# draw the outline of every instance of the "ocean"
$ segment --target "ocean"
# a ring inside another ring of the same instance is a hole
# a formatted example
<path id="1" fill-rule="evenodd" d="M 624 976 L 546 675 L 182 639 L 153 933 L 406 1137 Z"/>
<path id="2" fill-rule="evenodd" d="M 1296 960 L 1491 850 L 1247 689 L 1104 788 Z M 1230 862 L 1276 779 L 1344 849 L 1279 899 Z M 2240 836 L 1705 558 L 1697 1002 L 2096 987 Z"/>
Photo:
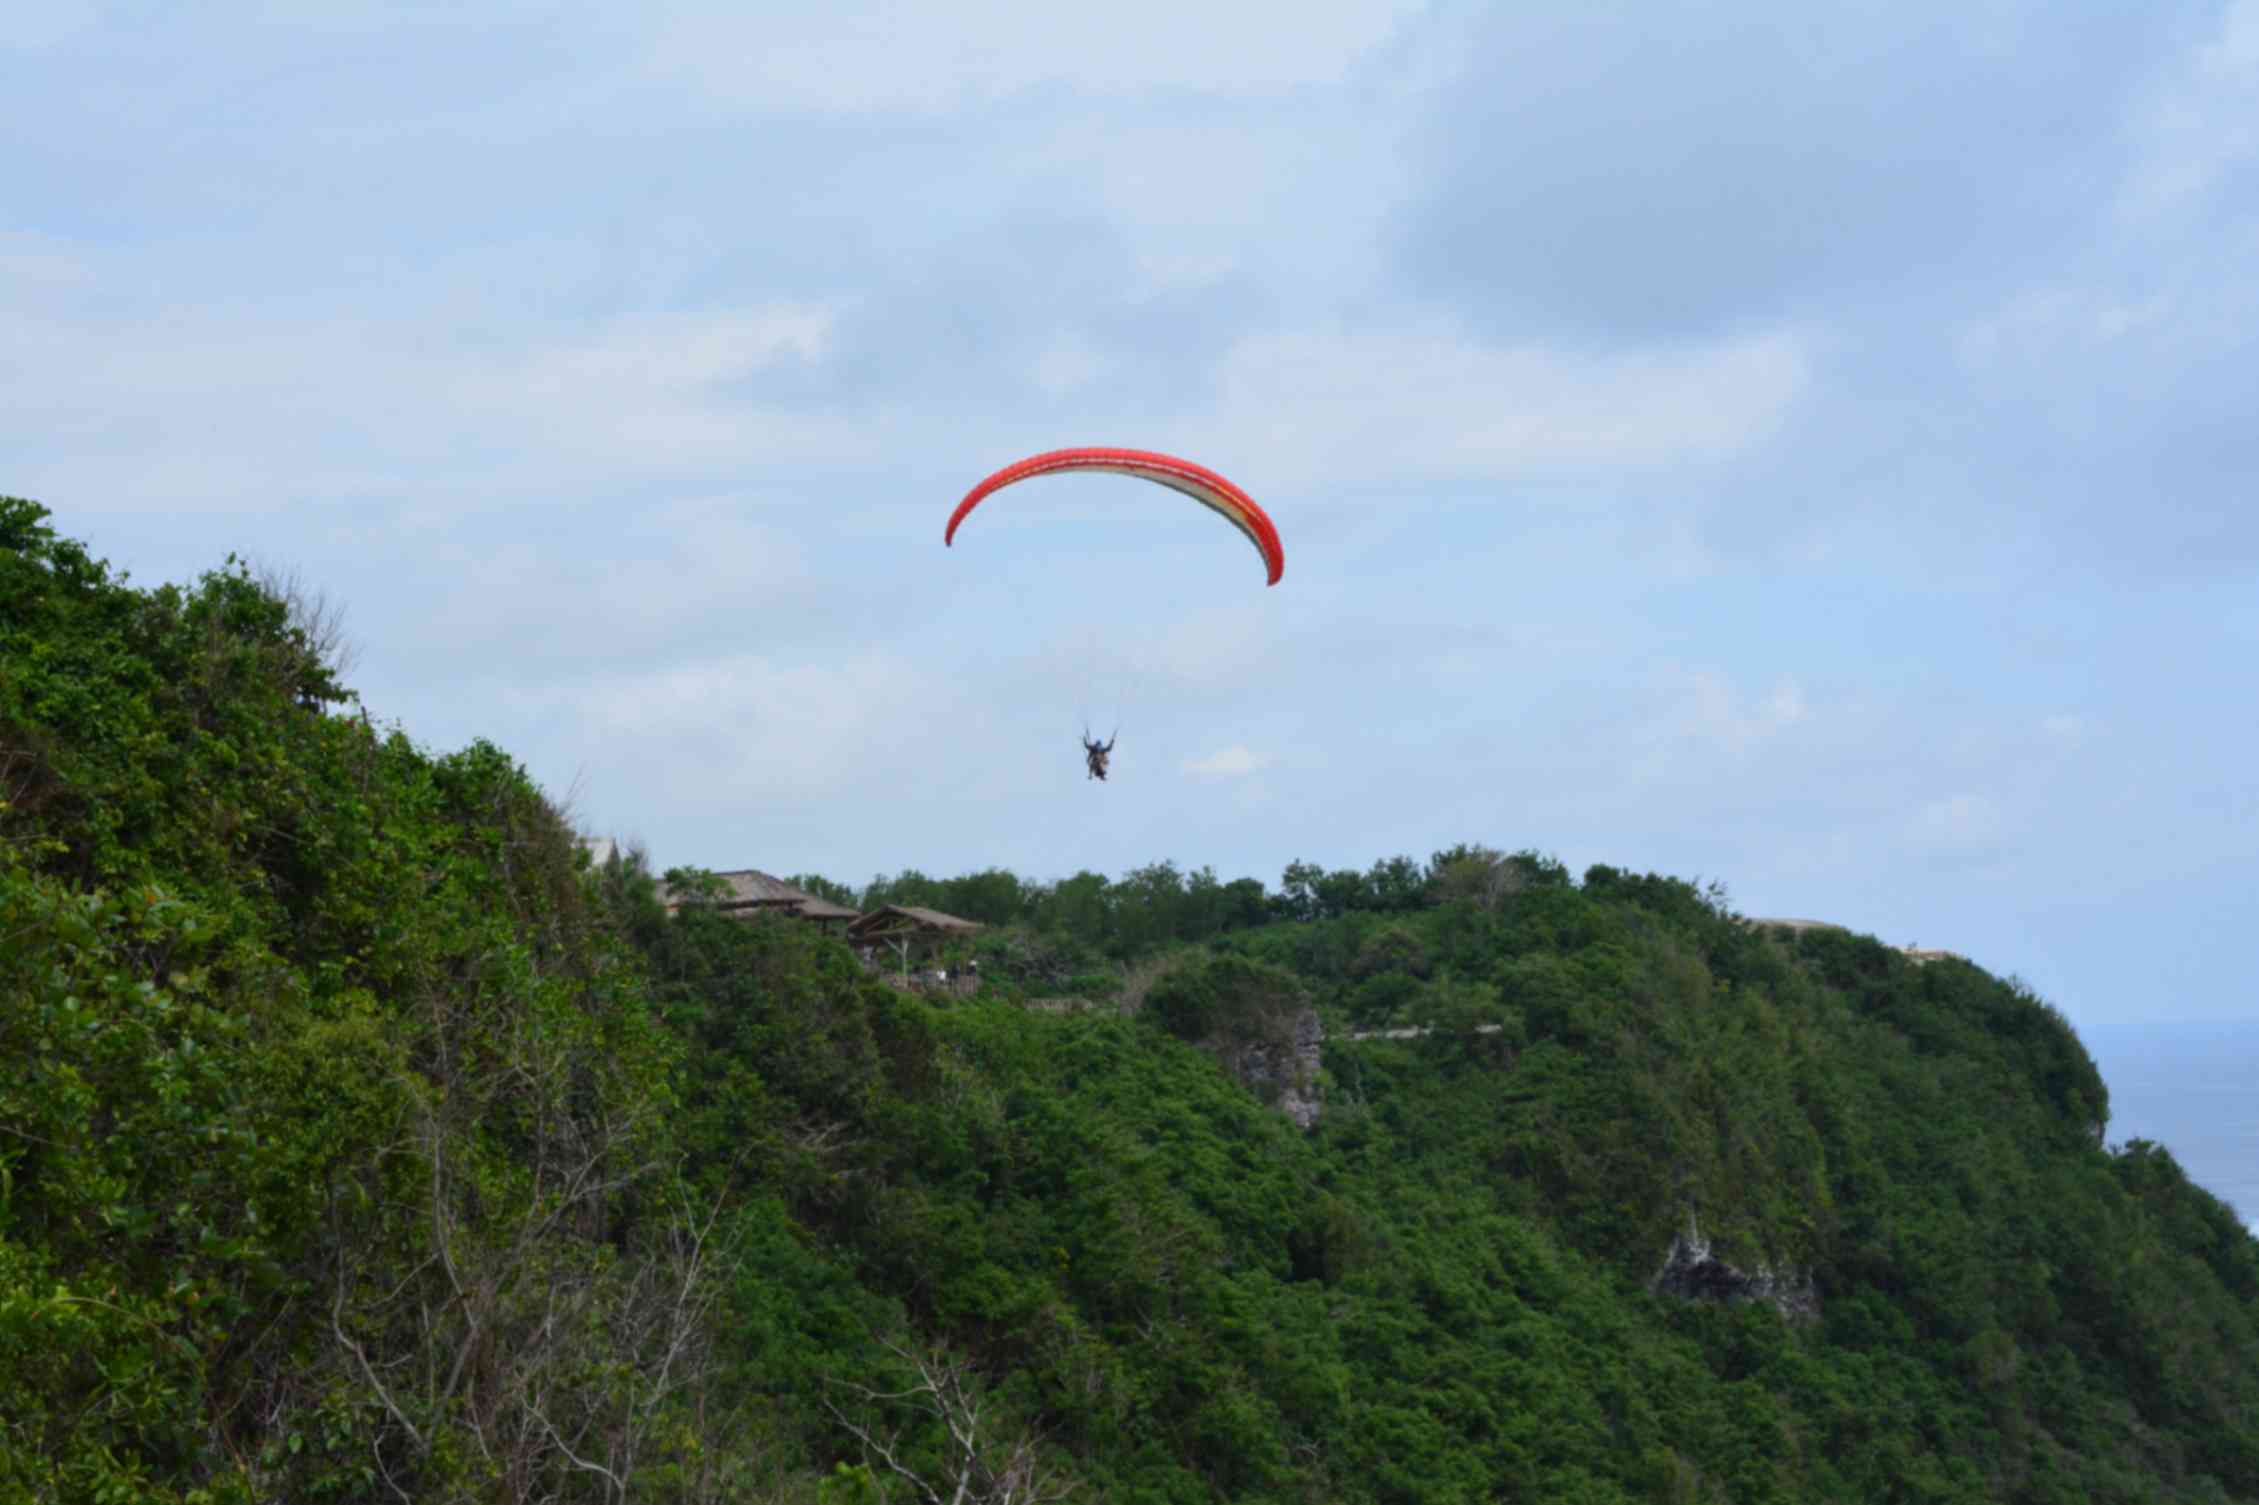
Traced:
<path id="1" fill-rule="evenodd" d="M 2192 1180 L 2232 1205 L 2247 1225 L 2259 1233 L 2259 1021 L 2214 1020 L 2140 1024 L 2111 1023 L 2078 1030 L 2100 1069 L 2110 1094 L 2111 1118 L 2106 1137 L 2113 1146 L 2138 1137 L 2165 1145 Z"/>

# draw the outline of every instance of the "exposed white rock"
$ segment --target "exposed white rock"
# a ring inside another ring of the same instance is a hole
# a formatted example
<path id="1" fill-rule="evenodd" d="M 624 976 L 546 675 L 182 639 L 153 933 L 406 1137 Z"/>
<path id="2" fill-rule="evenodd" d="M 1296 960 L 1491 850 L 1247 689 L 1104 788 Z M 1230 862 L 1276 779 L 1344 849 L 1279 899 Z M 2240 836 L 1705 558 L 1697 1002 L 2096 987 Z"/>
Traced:
<path id="1" fill-rule="evenodd" d="M 1265 1102 L 1281 1109 L 1297 1127 L 1308 1131 L 1322 1115 L 1323 1099 L 1320 1074 L 1324 1029 L 1314 1009 L 1301 1008 L 1285 1019 L 1286 1029 L 1268 1038 L 1212 1040 L 1208 1043 L 1228 1072 Z"/>
<path id="2" fill-rule="evenodd" d="M 1820 1299 L 1810 1271 L 1787 1265 L 1777 1270 L 1763 1262 L 1748 1272 L 1713 1256 L 1710 1241 L 1702 1235 L 1691 1214 L 1685 1231 L 1674 1238 L 1662 1266 L 1650 1282 L 1650 1290 L 1684 1299 L 1732 1303 L 1761 1302 L 1771 1305 L 1791 1322 L 1811 1322 L 1820 1316 Z"/>

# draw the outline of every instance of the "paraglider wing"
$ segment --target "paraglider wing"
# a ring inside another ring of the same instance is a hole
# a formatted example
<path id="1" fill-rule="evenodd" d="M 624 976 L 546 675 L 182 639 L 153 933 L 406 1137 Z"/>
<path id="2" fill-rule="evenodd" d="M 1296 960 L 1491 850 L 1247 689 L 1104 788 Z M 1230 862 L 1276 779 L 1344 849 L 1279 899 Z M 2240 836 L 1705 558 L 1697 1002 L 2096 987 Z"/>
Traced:
<path id="1" fill-rule="evenodd" d="M 992 474 L 969 491 L 948 520 L 944 545 L 951 544 L 958 527 L 980 502 L 1002 488 L 1032 477 L 1066 471 L 1088 470 L 1109 471 L 1134 476 L 1172 488 L 1211 508 L 1231 523 L 1255 546 L 1265 563 L 1268 584 L 1275 585 L 1283 575 L 1283 551 L 1275 525 L 1247 493 L 1217 473 L 1192 462 L 1157 452 L 1115 448 L 1085 447 L 1051 451 L 1023 459 Z"/>

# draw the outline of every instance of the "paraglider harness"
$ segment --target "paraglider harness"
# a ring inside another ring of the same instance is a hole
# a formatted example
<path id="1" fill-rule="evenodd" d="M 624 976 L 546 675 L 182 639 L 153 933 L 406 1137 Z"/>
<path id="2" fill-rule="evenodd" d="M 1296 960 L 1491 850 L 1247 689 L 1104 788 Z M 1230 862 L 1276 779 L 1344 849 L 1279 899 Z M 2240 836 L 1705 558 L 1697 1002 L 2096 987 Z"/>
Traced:
<path id="1" fill-rule="evenodd" d="M 1086 777 L 1105 782 L 1108 774 L 1108 761 L 1118 735 L 1118 730 L 1104 743 L 1097 742 L 1089 737 L 1087 726 L 1082 737 L 1082 744 L 1086 755 L 1087 767 Z"/>

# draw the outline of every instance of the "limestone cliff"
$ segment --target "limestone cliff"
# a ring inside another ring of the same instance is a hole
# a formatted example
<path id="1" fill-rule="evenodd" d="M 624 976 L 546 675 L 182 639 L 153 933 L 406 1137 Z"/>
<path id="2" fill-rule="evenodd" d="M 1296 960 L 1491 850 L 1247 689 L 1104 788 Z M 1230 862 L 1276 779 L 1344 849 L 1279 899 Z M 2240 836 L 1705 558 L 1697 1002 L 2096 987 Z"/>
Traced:
<path id="1" fill-rule="evenodd" d="M 1316 1010 L 1307 1006 L 1270 1017 L 1260 1031 L 1214 1037 L 1202 1042 L 1233 1076 L 1264 1102 L 1279 1109 L 1302 1130 L 1310 1129 L 1322 1114 L 1323 1096 L 1319 1075 L 1324 1032 Z"/>
<path id="2" fill-rule="evenodd" d="M 1763 1261 L 1746 1271 L 1717 1257 L 1691 1216 L 1684 1232 L 1674 1237 L 1661 1268 L 1649 1283 L 1651 1290 L 1683 1299 L 1731 1303 L 1761 1302 L 1771 1305 L 1791 1322 L 1811 1322 L 1820 1316 L 1819 1296 L 1810 1272 L 1786 1265 L 1777 1270 Z"/>

